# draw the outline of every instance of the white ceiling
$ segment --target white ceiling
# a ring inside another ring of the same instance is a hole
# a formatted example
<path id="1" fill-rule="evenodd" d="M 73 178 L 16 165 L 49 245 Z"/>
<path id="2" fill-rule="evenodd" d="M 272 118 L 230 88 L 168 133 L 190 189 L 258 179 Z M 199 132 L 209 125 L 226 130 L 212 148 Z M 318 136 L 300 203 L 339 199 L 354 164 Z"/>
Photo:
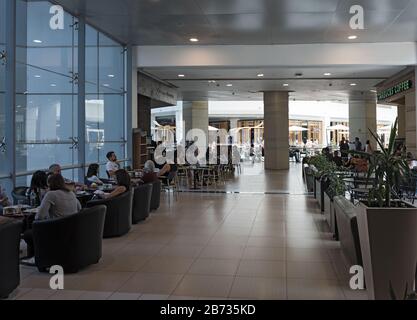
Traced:
<path id="1" fill-rule="evenodd" d="M 396 51 L 398 59 L 392 54 L 396 47 L 389 43 L 412 43 L 417 42 L 417 0 L 87 0 L 54 0 L 76 15 L 86 15 L 86 21 L 122 42 L 139 46 L 143 50 L 137 54 L 150 62 L 143 70 L 176 86 L 185 100 L 262 100 L 262 90 L 289 90 L 292 99 L 303 100 L 322 100 L 345 101 L 351 96 L 375 95 L 369 91 L 378 83 L 405 68 L 411 59 L 415 61 L 415 49 Z M 300 52 L 290 49 L 277 57 L 271 49 L 259 50 L 259 55 L 253 54 L 258 49 L 249 49 L 239 58 L 239 53 L 245 51 L 232 46 L 240 45 L 249 48 L 255 45 L 284 45 L 289 44 L 316 45 L 315 54 L 307 49 Z M 351 30 L 349 26 L 349 8 L 353 5 L 362 5 L 365 10 L 365 30 Z M 335 45 L 347 42 L 348 49 L 335 49 L 336 54 L 326 48 L 326 44 Z M 221 65 L 194 62 L 200 57 L 207 58 L 205 62 L 227 61 Z M 172 57 L 170 48 L 181 47 L 186 48 L 176 52 L 171 65 L 166 62 Z M 292 51 L 295 57 L 308 58 L 292 65 L 286 62 L 292 59 Z M 391 51 L 390 58 L 385 58 L 384 53 L 390 50 L 383 50 L 380 43 L 386 43 Z M 263 56 L 273 61 L 272 66 L 262 68 Z M 351 47 L 350 43 L 357 43 L 358 49 L 352 54 L 347 54 Z M 375 43 L 373 50 L 363 49 L 361 44 Z M 196 36 L 199 40 L 197 47 L 188 40 Z M 352 41 L 346 38 L 353 33 L 359 38 Z M 297 71 L 304 74 L 300 80 L 294 76 Z M 261 81 L 257 76 L 258 72 L 265 75 Z M 185 79 L 179 79 L 177 74 L 186 74 Z M 310 63 L 317 60 L 317 56 L 322 57 L 320 63 Z M 232 47 L 229 56 L 226 49 L 227 45 Z M 330 77 L 323 76 L 325 72 L 333 73 Z M 187 53 L 187 48 L 197 51 Z M 357 83 L 356 87 L 351 87 L 350 83 Z M 216 79 L 216 84 L 207 82 Z M 225 87 L 231 82 L 234 87 Z M 288 83 L 289 87 L 283 87 L 283 83 Z M 330 63 L 336 57 L 337 63 Z M 388 63 L 378 63 L 382 59 Z"/>
<path id="2" fill-rule="evenodd" d="M 365 30 L 353 32 L 359 36 L 358 42 L 400 42 L 417 41 L 417 0 L 87 0 L 54 0 L 76 14 L 87 15 L 87 21 L 103 30 L 123 42 L 138 45 L 188 45 L 190 37 L 199 37 L 201 45 L 232 45 L 323 43 L 333 43 L 348 42 L 347 38 L 352 32 L 349 26 L 350 15 L 349 11 L 350 5 L 362 5 L 365 10 Z"/>

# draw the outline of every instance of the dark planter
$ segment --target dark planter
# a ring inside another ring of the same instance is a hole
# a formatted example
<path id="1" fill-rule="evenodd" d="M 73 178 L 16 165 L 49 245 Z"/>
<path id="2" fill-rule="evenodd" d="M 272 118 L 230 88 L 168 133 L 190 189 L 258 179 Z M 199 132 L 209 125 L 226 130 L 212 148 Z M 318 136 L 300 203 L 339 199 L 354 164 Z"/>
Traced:
<path id="1" fill-rule="evenodd" d="M 410 206 L 406 208 L 380 208 L 368 207 L 362 202 L 356 209 L 365 276 L 365 280 L 367 284 L 369 298 L 379 300 L 389 300 L 392 298 L 390 294 L 390 283 L 397 297 L 403 297 L 407 284 L 409 293 L 413 290 L 413 285 L 415 281 L 417 258 L 417 208 Z"/>
<path id="2" fill-rule="evenodd" d="M 330 183 L 329 182 L 326 178 L 322 177 L 323 178 L 316 178 L 315 182 L 316 188 L 316 198 L 319 204 L 319 206 L 321 210 L 321 212 L 324 212 L 324 195 L 329 186 Z"/>
<path id="3" fill-rule="evenodd" d="M 338 196 L 334 198 L 334 209 L 336 216 L 336 225 L 340 243 L 344 255 L 352 266 L 355 265 L 363 266 L 361 248 L 359 236 L 356 212 L 355 206 L 343 196 Z"/>
<path id="4" fill-rule="evenodd" d="M 324 195 L 324 214 L 327 222 L 333 235 L 335 240 L 339 240 L 336 219 L 335 214 L 334 201 L 332 196 L 331 198 L 327 192 L 325 192 Z"/>

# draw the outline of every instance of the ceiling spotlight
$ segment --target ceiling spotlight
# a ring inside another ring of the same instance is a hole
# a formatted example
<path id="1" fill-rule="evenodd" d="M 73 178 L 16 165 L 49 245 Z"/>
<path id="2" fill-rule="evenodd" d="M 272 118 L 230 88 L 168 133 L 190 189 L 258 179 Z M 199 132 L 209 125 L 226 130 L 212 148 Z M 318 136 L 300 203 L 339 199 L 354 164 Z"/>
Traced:
<path id="1" fill-rule="evenodd" d="M 286 83 L 282 85 L 285 87 L 288 87 L 290 85 Z"/>
<path id="2" fill-rule="evenodd" d="M 40 44 L 43 42 L 40 40 L 34 39 L 36 40 L 33 40 L 34 43 Z"/>
<path id="3" fill-rule="evenodd" d="M 49 85 L 52 87 L 56 87 L 58 85 L 54 84 Z"/>
<path id="4" fill-rule="evenodd" d="M 377 93 L 377 90 L 373 90 L 375 89 L 371 90 L 370 91 L 370 92 L 375 93 Z"/>
<path id="5" fill-rule="evenodd" d="M 258 74 L 257 77 L 264 77 L 264 74 Z"/>
<path id="6" fill-rule="evenodd" d="M 355 83 L 351 83 L 350 86 L 353 86 L 351 87 L 358 85 Z"/>
<path id="7" fill-rule="evenodd" d="M 214 80 L 210 80 L 207 82 L 212 83 L 216 83 L 216 81 Z"/>
<path id="8" fill-rule="evenodd" d="M 199 39 L 197 38 L 190 38 L 189 41 L 192 42 L 199 42 Z"/>
<path id="9" fill-rule="evenodd" d="M 33 77 L 37 78 L 41 78 L 41 76 L 40 75 L 36 75 Z"/>
<path id="10" fill-rule="evenodd" d="M 352 35 L 347 38 L 350 40 L 356 40 L 358 37 L 359 36 L 353 35 Z"/>
<path id="11" fill-rule="evenodd" d="M 183 74 L 179 74 L 178 77 L 180 78 L 184 78 L 186 76 Z"/>
<path id="12" fill-rule="evenodd" d="M 331 76 L 332 74 L 328 72 L 323 74 L 325 75 L 323 76 Z"/>
<path id="13" fill-rule="evenodd" d="M 116 76 L 112 74 L 109 74 L 108 77 L 110 78 L 114 78 Z"/>
<path id="14" fill-rule="evenodd" d="M 233 87 L 233 84 L 228 84 L 225 86 L 229 87 Z"/>

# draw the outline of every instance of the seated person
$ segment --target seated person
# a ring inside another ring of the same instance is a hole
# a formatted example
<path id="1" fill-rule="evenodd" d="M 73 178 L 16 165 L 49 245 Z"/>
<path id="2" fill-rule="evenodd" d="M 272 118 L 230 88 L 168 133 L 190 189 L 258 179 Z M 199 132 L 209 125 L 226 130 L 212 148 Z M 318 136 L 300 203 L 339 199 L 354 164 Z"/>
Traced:
<path id="1" fill-rule="evenodd" d="M 109 179 L 115 177 L 115 173 L 119 170 L 121 169 L 120 166 L 120 165 L 117 160 L 117 156 L 116 156 L 115 152 L 111 151 L 109 152 L 108 152 L 106 156 L 108 160 L 107 164 L 106 165 L 106 169 L 108 176 Z"/>
<path id="2" fill-rule="evenodd" d="M 3 213 L 3 208 L 6 207 L 10 206 L 11 204 L 8 198 L 4 189 L 3 189 L 0 184 L 0 215 L 4 214 Z"/>
<path id="3" fill-rule="evenodd" d="M 101 185 L 105 184 L 98 178 L 99 174 L 99 165 L 97 164 L 91 164 L 88 168 L 86 179 L 86 181 L 87 185 L 91 186 L 94 182 L 97 185 Z"/>
<path id="4" fill-rule="evenodd" d="M 69 191 L 65 184 L 64 178 L 58 174 L 53 174 L 49 176 L 48 181 L 49 190 L 46 194 L 42 201 L 38 212 L 35 217 L 35 220 L 48 220 L 68 216 L 76 213 L 81 210 L 81 205 L 74 193 Z M 32 258 L 34 256 L 33 235 L 32 230 L 27 230 L 24 235 L 24 239 L 27 244 L 27 248 L 28 258 Z M 33 263 L 33 261 L 29 261 L 29 263 Z"/>
<path id="5" fill-rule="evenodd" d="M 155 165 L 153 161 L 149 160 L 144 164 L 143 177 L 142 175 L 141 179 L 145 184 L 147 183 L 151 183 L 157 180 L 158 180 L 158 176 L 155 172 Z"/>
<path id="6" fill-rule="evenodd" d="M 343 160 L 341 156 L 340 158 L 339 151 L 335 151 L 333 156 L 332 160 L 338 167 L 342 167 L 343 165 Z"/>
<path id="7" fill-rule="evenodd" d="M 30 188 L 27 190 L 26 195 L 28 197 L 30 205 L 36 207 L 40 206 L 41 203 L 44 197 L 48 191 L 48 177 L 45 171 L 38 171 L 33 174 L 31 181 Z"/>
<path id="8" fill-rule="evenodd" d="M 104 199 L 108 199 L 116 197 L 130 190 L 131 186 L 131 181 L 130 176 L 126 170 L 122 169 L 121 169 L 115 172 L 115 178 L 117 185 L 117 187 L 110 193 L 105 193 L 102 191 L 96 191 L 95 194 L 101 198 Z"/>
<path id="9" fill-rule="evenodd" d="M 76 191 L 74 190 L 78 188 L 83 189 L 86 187 L 83 184 L 74 182 L 74 181 L 64 178 L 64 181 L 67 188 L 71 191 Z M 58 164 L 54 164 L 50 166 L 48 172 L 48 177 L 52 175 L 62 175 L 62 169 L 60 165 Z"/>
<path id="10" fill-rule="evenodd" d="M 357 155 L 356 155 L 350 159 L 346 165 L 350 170 L 353 170 L 360 173 L 364 173 L 368 171 L 368 162 L 366 159 L 362 158 L 361 158 Z"/>

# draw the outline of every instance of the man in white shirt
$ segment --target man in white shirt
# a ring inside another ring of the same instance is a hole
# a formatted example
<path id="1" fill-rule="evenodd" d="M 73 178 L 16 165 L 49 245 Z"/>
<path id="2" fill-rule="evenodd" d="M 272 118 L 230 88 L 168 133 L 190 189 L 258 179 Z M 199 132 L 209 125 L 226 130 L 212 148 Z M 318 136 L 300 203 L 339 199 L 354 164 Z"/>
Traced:
<path id="1" fill-rule="evenodd" d="M 120 170 L 120 165 L 117 161 L 117 157 L 115 153 L 116 152 L 110 151 L 112 152 L 108 152 L 106 156 L 109 161 L 107 162 L 106 166 L 106 170 L 110 178 L 113 178 L 115 175 L 116 171 Z"/>

